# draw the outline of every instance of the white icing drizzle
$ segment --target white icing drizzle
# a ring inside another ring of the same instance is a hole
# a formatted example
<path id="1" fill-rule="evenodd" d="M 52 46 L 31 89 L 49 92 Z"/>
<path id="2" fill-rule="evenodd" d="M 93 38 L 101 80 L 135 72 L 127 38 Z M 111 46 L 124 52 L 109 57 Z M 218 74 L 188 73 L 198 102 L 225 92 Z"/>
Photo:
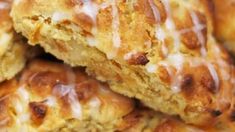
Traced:
<path id="1" fill-rule="evenodd" d="M 94 22 L 94 26 L 92 28 L 92 34 L 95 36 L 97 33 L 97 25 L 96 18 L 97 20 L 97 15 L 100 9 L 104 9 L 110 6 L 112 6 L 112 41 L 114 48 L 120 48 L 121 44 L 121 38 L 119 32 L 119 28 L 120 24 L 119 17 L 118 8 L 116 4 L 117 1 L 115 0 L 110 0 L 99 5 L 98 5 L 91 1 L 93 0 L 83 0 L 83 5 L 82 7 L 78 6 L 75 7 L 75 12 L 78 13 L 84 13 L 92 18 L 93 22 Z M 86 39 L 89 46 L 97 46 L 98 44 L 98 40 L 94 37 L 87 37 Z M 108 59 L 113 59 L 116 55 L 117 52 L 115 51 L 111 51 L 114 53 L 108 53 L 107 56 Z"/>
<path id="2" fill-rule="evenodd" d="M 92 47 L 97 45 L 97 39 L 93 37 L 86 37 L 86 39 L 88 43 L 88 45 Z"/>
<path id="3" fill-rule="evenodd" d="M 66 13 L 60 12 L 54 12 L 52 16 L 52 21 L 57 23 L 63 20 L 68 19 L 68 15 Z"/>
<path id="4" fill-rule="evenodd" d="M 215 83 L 216 91 L 218 91 L 219 87 L 219 78 L 217 73 L 214 67 L 211 63 L 207 63 L 207 66 L 210 73 Z"/>
<path id="5" fill-rule="evenodd" d="M 99 108 L 101 104 L 101 102 L 99 98 L 97 97 L 93 97 L 91 100 L 90 98 L 89 105 L 91 108 Z"/>
<path id="6" fill-rule="evenodd" d="M 166 38 L 166 34 L 164 30 L 159 26 L 157 26 L 156 29 L 155 37 L 159 40 L 163 42 L 164 42 L 164 41 Z"/>
<path id="7" fill-rule="evenodd" d="M 172 81 L 171 88 L 174 93 L 177 93 L 181 91 L 181 83 L 183 78 L 181 74 L 181 73 L 183 66 L 183 65 L 185 61 L 185 57 L 181 54 L 178 53 L 178 54 L 169 55 L 167 59 L 171 66 L 172 64 L 177 70 L 176 74 L 174 75 L 170 72 L 170 68 L 166 68 L 169 70 L 167 70 L 172 79 Z"/>
<path id="8" fill-rule="evenodd" d="M 168 0 L 162 0 L 163 4 L 164 4 L 167 16 L 166 23 L 165 21 L 166 28 L 170 31 L 171 31 L 173 39 L 174 39 L 174 47 L 177 52 L 179 51 L 180 43 L 180 36 L 179 32 L 176 31 L 176 28 L 174 23 L 171 17 L 171 12 L 170 5 Z"/>
<path id="9" fill-rule="evenodd" d="M 80 103 L 77 98 L 77 95 L 74 89 L 71 89 L 71 90 L 68 97 L 69 98 L 69 102 L 71 107 L 73 117 L 78 118 L 76 119 L 81 119 L 82 115 L 82 108 Z"/>
<path id="10" fill-rule="evenodd" d="M 137 53 L 137 51 L 132 51 L 124 55 L 124 60 L 128 60 L 132 58 L 131 57 Z"/>
<path id="11" fill-rule="evenodd" d="M 154 0 L 148 0 L 149 3 L 154 15 L 155 20 L 157 23 L 161 21 L 161 17 L 160 12 L 156 6 L 155 5 L 153 1 Z"/>
<path id="12" fill-rule="evenodd" d="M 9 45 L 9 42 L 11 42 L 12 36 L 4 32 L 2 34 L 0 31 L 0 48 L 1 46 L 0 51 L 0 56 L 2 56 L 5 52 L 7 49 Z"/>
<path id="13" fill-rule="evenodd" d="M 111 4 L 110 5 L 111 1 L 111 0 L 110 1 L 106 1 L 102 3 L 99 5 L 99 9 L 103 9 L 108 8 Z"/>
<path id="14" fill-rule="evenodd" d="M 14 4 L 17 5 L 23 1 L 21 0 L 14 0 Z"/>
<path id="15" fill-rule="evenodd" d="M 57 104 L 57 100 L 54 96 L 51 96 L 47 97 L 45 104 L 51 107 L 53 107 Z"/>
<path id="16" fill-rule="evenodd" d="M 93 2 L 91 1 L 93 0 L 82 0 L 83 4 L 83 5 L 82 7 L 78 6 L 75 7 L 76 14 L 77 13 L 83 13 L 89 16 L 92 20 L 95 25 L 96 23 L 96 17 L 98 13 L 99 10 L 99 6 Z"/>
<path id="17" fill-rule="evenodd" d="M 19 117 L 19 119 L 21 122 L 25 122 L 29 121 L 30 117 L 31 116 L 27 113 L 23 114 L 22 113 Z"/>
<path id="18" fill-rule="evenodd" d="M 58 96 L 60 98 L 66 96 L 68 93 L 69 95 L 70 90 L 75 86 L 71 85 L 66 85 L 58 84 L 60 85 L 55 85 L 55 87 L 53 89 L 53 94 Z"/>
<path id="19" fill-rule="evenodd" d="M 146 66 L 146 70 L 150 73 L 155 73 L 157 69 L 157 65 L 155 64 L 147 64 Z"/>
<path id="20" fill-rule="evenodd" d="M 183 66 L 184 61 L 185 63 L 185 58 L 182 54 L 178 53 L 179 54 L 175 54 L 169 55 L 167 59 L 171 65 L 172 65 L 178 70 L 180 70 Z"/>
<path id="21" fill-rule="evenodd" d="M 145 41 L 144 45 L 145 44 L 147 48 L 151 48 L 152 44 L 152 43 L 149 39 L 148 41 Z"/>
<path id="22" fill-rule="evenodd" d="M 23 101 L 28 101 L 29 99 L 29 93 L 28 92 L 24 87 L 23 85 L 22 87 L 20 87 L 17 91 L 18 94 Z"/>
<path id="23" fill-rule="evenodd" d="M 181 90 L 181 82 L 183 78 L 181 74 L 180 75 L 178 71 L 177 74 L 175 76 L 171 85 L 171 89 L 173 92 L 174 93 L 179 93 Z"/>
<path id="24" fill-rule="evenodd" d="M 30 116 L 28 110 L 29 109 L 26 109 L 28 104 L 30 100 L 30 97 L 28 92 L 25 88 L 25 86 L 21 86 L 17 89 L 16 94 L 17 94 L 19 98 L 15 100 L 14 101 L 14 107 L 16 111 L 17 115 L 16 122 L 17 126 L 18 124 L 20 128 L 18 129 L 22 130 L 27 131 L 27 128 L 25 123 L 29 121 L 30 120 Z"/>
<path id="25" fill-rule="evenodd" d="M 59 96 L 59 98 L 68 95 L 68 101 L 70 105 L 70 107 L 72 111 L 72 115 L 74 118 L 81 119 L 82 115 L 82 108 L 80 102 L 78 100 L 77 95 L 75 91 L 75 86 L 73 85 L 68 85 L 58 84 L 60 85 L 56 85 L 53 90 L 53 94 Z"/>
<path id="26" fill-rule="evenodd" d="M 18 99 L 17 101 L 16 99 L 14 106 L 17 113 L 18 114 L 23 112 L 23 106 Z"/>
<path id="27" fill-rule="evenodd" d="M 179 30 L 179 33 L 182 34 L 192 31 L 198 30 L 202 30 L 207 27 L 204 25 L 199 25 L 197 26 L 198 27 L 194 26 L 191 28 L 187 28 Z"/>
<path id="28" fill-rule="evenodd" d="M 165 58 L 168 54 L 168 49 L 165 44 L 166 43 L 162 43 L 161 50 L 162 48 L 162 52 Z"/>
<path id="29" fill-rule="evenodd" d="M 205 39 L 201 31 L 205 25 L 200 24 L 200 22 L 198 16 L 194 13 L 196 12 L 191 11 L 190 14 L 193 22 L 195 26 L 195 28 L 193 28 L 193 30 L 196 34 L 198 38 L 201 45 L 201 50 L 200 48 L 201 54 L 202 56 L 206 56 L 207 52 L 205 46 Z"/>
<path id="30" fill-rule="evenodd" d="M 112 15 L 113 19 L 112 24 L 113 33 L 112 31 L 113 35 L 113 43 L 114 47 L 119 48 L 121 45 L 121 40 L 119 32 L 119 25 L 120 27 L 119 16 L 118 9 L 116 4 L 116 0 L 111 0 L 112 10 Z"/>
<path id="31" fill-rule="evenodd" d="M 159 41 L 163 42 L 162 47 L 162 51 L 165 57 L 166 55 L 167 57 L 168 51 L 168 49 L 165 45 L 164 41 L 166 37 L 165 31 L 160 27 L 162 26 L 159 26 L 159 24 L 156 24 L 155 31 L 155 39 L 156 37 Z M 160 12 L 154 3 L 153 0 L 148 0 L 149 3 L 151 8 L 154 15 L 155 21 L 158 23 L 161 21 L 161 17 Z"/>
<path id="32" fill-rule="evenodd" d="M 107 53 L 107 57 L 108 59 L 112 59 L 117 55 L 118 51 L 118 50 L 119 49 L 115 48 L 113 49 L 109 52 Z"/>
<path id="33" fill-rule="evenodd" d="M 9 9 L 10 7 L 9 3 L 1 1 L 0 2 L 0 10 L 3 9 Z"/>

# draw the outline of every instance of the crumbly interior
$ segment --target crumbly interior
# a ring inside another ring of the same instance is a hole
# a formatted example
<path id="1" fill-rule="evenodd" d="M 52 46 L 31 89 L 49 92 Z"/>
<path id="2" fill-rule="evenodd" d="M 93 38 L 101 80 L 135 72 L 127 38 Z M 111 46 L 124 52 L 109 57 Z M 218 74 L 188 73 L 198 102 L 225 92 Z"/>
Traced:
<path id="1" fill-rule="evenodd" d="M 2 0 L 0 2 L 0 50 L 0 82 L 11 79 L 12 78 L 18 73 L 22 70 L 26 62 L 27 57 L 26 56 L 29 46 L 25 44 L 26 43 L 22 41 L 22 37 L 14 32 L 11 17 L 10 19 L 10 14 L 11 0 L 8 1 Z"/>
<path id="2" fill-rule="evenodd" d="M 28 47 L 24 44 L 20 42 L 17 42 L 10 47 L 8 51 L 4 53 L 4 55 L 0 57 L 1 60 L 0 65 L 0 81 L 9 80 L 14 77 L 17 73 L 21 71 L 25 65 L 27 58 L 26 54 L 27 48 Z"/>
<path id="3" fill-rule="evenodd" d="M 223 113 L 230 113 L 234 106 L 232 105 L 234 82 L 234 68 L 227 53 L 219 46 L 212 36 L 212 32 L 210 18 L 203 6 L 194 1 L 187 1 L 166 0 L 160 1 L 156 0 L 152 1 L 139 0 L 123 1 L 110 3 L 105 0 L 98 0 L 92 3 L 87 2 L 77 2 L 66 0 L 51 2 L 41 0 L 31 3 L 23 0 L 13 6 L 12 15 L 15 29 L 20 32 L 29 39 L 30 45 L 40 44 L 46 51 L 51 53 L 60 59 L 73 66 L 86 66 L 89 74 L 102 81 L 108 82 L 112 90 L 125 95 L 139 99 L 148 106 L 156 110 L 172 115 L 178 115 L 187 123 L 205 125 L 212 122 L 219 117 L 212 114 L 216 111 Z M 97 9 L 97 5 L 100 11 L 85 9 Z"/>

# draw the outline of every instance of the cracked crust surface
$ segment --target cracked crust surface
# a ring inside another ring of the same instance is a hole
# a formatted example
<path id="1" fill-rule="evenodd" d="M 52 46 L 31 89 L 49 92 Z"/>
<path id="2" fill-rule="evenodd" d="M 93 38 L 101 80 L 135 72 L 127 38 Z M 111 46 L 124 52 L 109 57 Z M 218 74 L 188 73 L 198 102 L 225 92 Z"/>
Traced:
<path id="1" fill-rule="evenodd" d="M 33 60 L 28 64 L 20 75 L 15 78 L 0 84 L 0 127 L 1 131 L 7 131 L 42 132 L 46 131 L 61 132 L 75 131 L 84 132 L 90 131 L 95 132 L 100 132 L 104 131 L 111 132 L 117 131 L 122 132 L 160 132 L 164 131 L 175 132 L 183 132 L 194 131 L 199 132 L 230 131 L 234 131 L 234 122 L 231 122 L 232 118 L 222 119 L 213 124 L 203 127 L 198 127 L 186 124 L 178 118 L 163 114 L 144 107 L 140 104 L 136 106 L 134 100 L 123 96 L 110 90 L 108 85 L 85 75 L 84 68 L 72 68 L 64 64 L 42 60 Z M 214 111 L 214 116 L 218 116 L 222 114 L 218 111 Z"/>
<path id="2" fill-rule="evenodd" d="M 233 109 L 234 68 L 229 56 L 217 43 L 211 35 L 213 31 L 211 17 L 211 7 L 209 1 L 204 1 L 198 2 L 194 1 L 172 0 L 126 0 L 117 1 L 99 0 L 87 1 L 61 0 L 50 2 L 43 0 L 32 1 L 28 0 L 22 0 L 14 3 L 12 14 L 13 19 L 16 30 L 26 36 L 32 45 L 39 43 L 44 49 L 72 66 L 86 66 L 89 74 L 100 80 L 108 82 L 112 90 L 125 95 L 139 99 L 147 105 L 152 108 L 171 115 L 180 115 L 181 118 L 188 123 L 205 125 L 218 119 L 211 113 L 218 110 L 223 114 L 229 112 Z"/>

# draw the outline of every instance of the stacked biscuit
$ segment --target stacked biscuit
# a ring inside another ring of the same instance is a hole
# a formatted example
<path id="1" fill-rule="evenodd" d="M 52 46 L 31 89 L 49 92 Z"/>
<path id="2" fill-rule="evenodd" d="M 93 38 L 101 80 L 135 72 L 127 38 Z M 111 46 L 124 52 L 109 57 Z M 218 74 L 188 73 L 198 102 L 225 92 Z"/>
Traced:
<path id="1" fill-rule="evenodd" d="M 148 132 L 161 131 L 165 132 L 212 131 L 235 131 L 235 71 L 233 61 L 227 50 L 234 52 L 233 46 L 235 26 L 233 24 L 233 0 L 228 0 L 222 3 L 218 0 L 98 0 L 0 0 L 0 103 L 0 131 L 22 131 L 26 132 L 49 131 L 95 131 Z M 43 53 L 38 45 L 51 55 Z"/>

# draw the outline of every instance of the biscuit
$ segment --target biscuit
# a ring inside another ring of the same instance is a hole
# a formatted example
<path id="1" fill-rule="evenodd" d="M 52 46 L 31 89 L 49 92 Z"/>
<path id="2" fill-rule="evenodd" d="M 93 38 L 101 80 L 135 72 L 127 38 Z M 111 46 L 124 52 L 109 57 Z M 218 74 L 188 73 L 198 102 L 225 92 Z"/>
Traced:
<path id="1" fill-rule="evenodd" d="M 3 80 L 8 80 L 15 76 L 18 72 L 22 70 L 25 64 L 28 57 L 27 53 L 30 49 L 28 45 L 26 45 L 26 43 L 22 38 L 22 37 L 14 32 L 13 27 L 12 21 L 9 14 L 10 12 L 11 4 L 11 0 L 0 0 L 0 82 L 5 81 Z"/>
<path id="2" fill-rule="evenodd" d="M 200 125 L 205 125 L 216 120 L 218 116 L 213 116 L 213 111 L 219 111 L 225 113 L 233 108 L 234 68 L 231 60 L 227 53 L 217 43 L 212 36 L 213 30 L 213 25 L 210 1 L 204 0 L 200 1 L 170 0 L 123 0 L 119 1 L 113 0 L 97 0 L 89 1 L 60 0 L 51 1 L 41 0 L 33 1 L 25 0 L 15 1 L 11 14 L 12 14 L 15 29 L 29 39 L 29 43 L 33 45 L 39 44 L 46 50 L 65 62 L 73 66 L 86 66 L 89 74 L 102 81 L 107 81 L 113 91 L 141 100 L 144 104 L 158 111 L 172 115 L 179 115 L 185 122 Z"/>
<path id="3" fill-rule="evenodd" d="M 25 68 L 19 76 L 0 84 L 0 131 L 16 131 L 33 132 L 44 131 L 63 132 L 74 131 L 85 132 L 89 131 L 96 132 L 110 131 L 131 132 L 153 132 L 170 131 L 174 132 L 201 131 L 233 131 L 235 126 L 231 119 L 232 118 L 222 119 L 214 124 L 211 124 L 203 128 L 183 123 L 179 118 L 163 114 L 149 109 L 129 98 L 125 97 L 110 90 L 108 85 L 85 75 L 84 68 L 72 68 L 64 64 L 42 60 L 32 60 Z M 218 116 L 219 112 L 213 112 Z"/>
<path id="4" fill-rule="evenodd" d="M 1 130 L 12 131 L 27 131 L 31 132 L 36 131 L 58 131 L 68 129 L 73 129 L 87 131 L 99 130 L 100 131 L 117 130 L 121 129 L 121 126 L 122 118 L 132 112 L 134 108 L 134 102 L 133 100 L 113 92 L 109 89 L 107 85 L 99 82 L 94 79 L 88 77 L 85 73 L 83 69 L 77 68 L 73 69 L 68 66 L 62 64 L 38 60 L 34 60 L 26 66 L 24 71 L 17 77 L 0 85 L 0 107 L 1 105 L 0 114 L 0 126 Z"/>

